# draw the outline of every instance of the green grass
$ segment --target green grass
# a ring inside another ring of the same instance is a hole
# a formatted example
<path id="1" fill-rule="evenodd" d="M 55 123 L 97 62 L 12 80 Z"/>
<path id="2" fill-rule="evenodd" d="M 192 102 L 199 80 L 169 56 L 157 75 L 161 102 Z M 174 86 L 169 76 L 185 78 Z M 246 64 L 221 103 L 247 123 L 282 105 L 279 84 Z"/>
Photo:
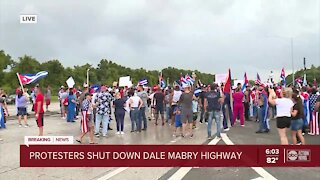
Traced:
<path id="1" fill-rule="evenodd" d="M 58 96 L 51 96 L 51 102 L 58 102 Z"/>

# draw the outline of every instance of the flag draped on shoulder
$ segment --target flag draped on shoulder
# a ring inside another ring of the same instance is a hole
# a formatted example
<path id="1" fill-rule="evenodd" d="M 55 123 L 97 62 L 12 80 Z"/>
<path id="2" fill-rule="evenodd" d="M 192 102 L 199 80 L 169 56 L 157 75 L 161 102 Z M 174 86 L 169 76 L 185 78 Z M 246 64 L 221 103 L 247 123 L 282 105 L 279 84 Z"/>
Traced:
<path id="1" fill-rule="evenodd" d="M 244 75 L 244 83 L 242 87 L 242 92 L 244 92 L 249 83 L 246 72 Z"/>
<path id="2" fill-rule="evenodd" d="M 34 83 L 43 78 L 47 76 L 48 74 L 48 72 L 44 71 L 40 71 L 42 72 L 39 72 L 35 74 L 18 74 L 19 79 L 23 85 L 28 84 Z"/>

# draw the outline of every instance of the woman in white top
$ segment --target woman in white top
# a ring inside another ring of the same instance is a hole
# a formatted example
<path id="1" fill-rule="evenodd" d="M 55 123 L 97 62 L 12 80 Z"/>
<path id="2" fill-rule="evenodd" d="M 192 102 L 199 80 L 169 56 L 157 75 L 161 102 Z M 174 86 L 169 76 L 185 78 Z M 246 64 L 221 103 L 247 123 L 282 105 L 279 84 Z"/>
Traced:
<path id="1" fill-rule="evenodd" d="M 129 98 L 129 104 L 131 116 L 131 122 L 132 128 L 131 132 L 137 131 L 140 132 L 141 132 L 141 124 L 142 120 L 139 117 L 139 112 L 143 103 L 142 99 L 138 96 L 137 97 L 137 93 L 133 93 L 135 94 Z M 136 125 L 136 131 L 135 129 L 135 123 Z"/>
<path id="2" fill-rule="evenodd" d="M 278 98 L 277 97 L 274 90 L 269 88 L 269 103 L 272 105 L 276 105 L 277 113 L 277 126 L 280 139 L 282 145 L 288 145 L 288 140 L 286 134 L 286 128 L 290 128 L 291 122 L 291 115 L 292 109 L 294 105 L 293 101 L 291 100 L 292 94 L 292 89 L 290 88 L 286 88 L 282 91 L 281 98 L 276 99 Z"/>

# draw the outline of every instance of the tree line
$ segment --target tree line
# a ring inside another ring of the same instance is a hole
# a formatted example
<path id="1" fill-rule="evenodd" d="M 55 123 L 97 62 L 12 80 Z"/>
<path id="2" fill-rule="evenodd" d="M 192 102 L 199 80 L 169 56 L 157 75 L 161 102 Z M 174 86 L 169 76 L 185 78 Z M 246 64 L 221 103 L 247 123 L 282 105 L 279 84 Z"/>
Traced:
<path id="1" fill-rule="evenodd" d="M 65 81 L 71 76 L 73 77 L 76 83 L 76 86 L 82 86 L 86 81 L 86 77 L 87 69 L 90 69 L 89 73 L 90 75 L 90 84 L 105 84 L 112 85 L 114 81 L 118 81 L 119 77 L 126 76 L 130 76 L 135 85 L 139 80 L 147 78 L 150 86 L 158 84 L 159 74 L 160 72 L 156 70 L 147 70 L 142 68 L 138 69 L 134 69 L 120 65 L 110 60 L 103 59 L 98 63 L 97 68 L 87 63 L 83 65 L 78 65 L 71 67 L 64 67 L 59 60 L 49 60 L 41 63 L 31 56 L 25 55 L 15 60 L 8 54 L 6 54 L 4 50 L 0 50 L 0 87 L 9 93 L 13 93 L 14 91 L 19 85 L 16 73 L 27 74 L 32 74 L 41 71 L 46 71 L 50 74 L 46 78 L 39 80 L 39 84 L 44 87 L 50 85 L 53 90 L 57 90 L 61 85 L 66 85 Z M 196 72 L 197 79 L 201 79 L 202 84 L 208 84 L 214 82 L 214 74 L 204 73 L 197 70 L 194 71 L 175 68 L 173 67 L 168 67 L 162 70 L 163 76 L 165 81 L 169 80 L 170 84 L 179 79 L 181 73 L 184 75 L 188 73 L 191 77 L 192 72 Z M 315 77 L 320 83 L 320 66 L 316 67 L 312 65 L 309 69 L 306 70 L 307 78 L 308 83 L 312 83 Z M 302 69 L 295 73 L 295 77 L 303 77 L 304 70 Z M 288 83 L 292 81 L 292 74 L 289 74 L 286 78 Z M 26 87 L 31 87 L 34 85 L 26 85 Z M 254 81 L 250 81 L 250 85 L 254 83 Z"/>
<path id="2" fill-rule="evenodd" d="M 114 81 L 118 81 L 120 76 L 130 76 L 134 85 L 140 80 L 144 78 L 148 80 L 150 86 L 158 84 L 160 71 L 154 70 L 147 70 L 142 68 L 138 69 L 134 69 L 120 65 L 110 60 L 104 59 L 100 60 L 97 66 L 95 67 L 87 63 L 83 65 L 76 65 L 72 67 L 64 67 L 59 60 L 49 60 L 41 63 L 36 59 L 31 56 L 27 55 L 20 57 L 16 60 L 13 60 L 11 56 L 1 49 L 0 53 L 0 87 L 9 93 L 13 93 L 15 89 L 19 86 L 19 82 L 15 73 L 26 74 L 33 74 L 42 71 L 47 71 L 49 76 L 37 82 L 43 87 L 50 85 L 53 90 L 57 90 L 62 85 L 66 85 L 66 81 L 71 75 L 77 84 L 74 86 L 82 86 L 86 81 L 87 68 L 89 70 L 90 84 L 105 84 L 112 85 Z M 188 73 L 191 77 L 192 72 L 196 73 L 198 79 L 201 79 L 201 82 L 205 84 L 211 83 L 214 79 L 214 74 L 203 73 L 197 70 L 194 71 L 174 68 L 175 67 L 168 67 L 161 70 L 165 81 L 169 80 L 170 84 L 179 79 L 181 73 L 184 75 Z M 35 85 L 25 85 L 30 88 Z"/>

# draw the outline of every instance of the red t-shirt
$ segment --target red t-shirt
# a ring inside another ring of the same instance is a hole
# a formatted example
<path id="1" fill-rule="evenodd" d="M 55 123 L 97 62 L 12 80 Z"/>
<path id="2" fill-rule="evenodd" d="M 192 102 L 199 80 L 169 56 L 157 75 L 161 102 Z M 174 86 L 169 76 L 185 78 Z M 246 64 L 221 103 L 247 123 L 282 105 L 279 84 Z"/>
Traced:
<path id="1" fill-rule="evenodd" d="M 44 97 L 42 93 L 38 93 L 40 94 L 37 94 L 35 102 L 35 106 L 34 109 L 36 114 L 37 112 L 38 107 L 36 106 L 38 106 L 38 102 L 42 103 L 41 104 L 40 112 L 38 113 L 44 113 L 43 105 L 44 103 Z"/>

